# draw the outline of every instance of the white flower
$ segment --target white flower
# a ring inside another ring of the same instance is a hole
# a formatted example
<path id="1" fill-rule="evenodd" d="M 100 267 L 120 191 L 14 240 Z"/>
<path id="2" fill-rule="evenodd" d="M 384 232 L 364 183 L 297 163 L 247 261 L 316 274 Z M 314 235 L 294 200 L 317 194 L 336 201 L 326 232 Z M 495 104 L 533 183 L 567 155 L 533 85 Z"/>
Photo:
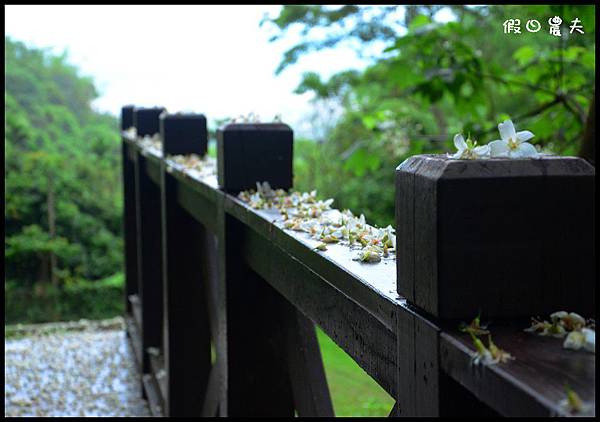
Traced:
<path id="1" fill-rule="evenodd" d="M 516 132 L 512 120 L 506 120 L 498 125 L 499 132 L 502 139 L 493 141 L 488 144 L 490 149 L 490 155 L 493 157 L 508 157 L 512 158 L 527 157 L 532 158 L 538 156 L 538 153 L 534 146 L 526 141 L 534 137 L 533 133 L 529 131 L 524 131 Z"/>
<path id="2" fill-rule="evenodd" d="M 583 328 L 582 331 L 583 335 L 585 336 L 584 345 L 583 344 L 584 349 L 590 352 L 595 353 L 595 331 L 587 328 Z"/>
<path id="3" fill-rule="evenodd" d="M 563 348 L 569 349 L 578 350 L 584 345 L 585 340 L 585 336 L 582 332 L 576 331 L 572 331 L 574 332 L 569 333 L 565 340 L 563 344 Z"/>
<path id="4" fill-rule="evenodd" d="M 472 141 L 469 137 L 466 142 L 462 134 L 456 134 L 454 138 L 454 144 L 458 151 L 454 154 L 448 154 L 448 157 L 454 159 L 472 159 L 485 158 L 489 155 L 490 149 L 488 145 L 476 146 L 478 142 Z"/>
<path id="5" fill-rule="evenodd" d="M 576 350 L 583 348 L 589 352 L 595 353 L 595 331 L 584 327 L 581 331 L 573 331 L 569 333 L 563 344 L 564 348 Z"/>

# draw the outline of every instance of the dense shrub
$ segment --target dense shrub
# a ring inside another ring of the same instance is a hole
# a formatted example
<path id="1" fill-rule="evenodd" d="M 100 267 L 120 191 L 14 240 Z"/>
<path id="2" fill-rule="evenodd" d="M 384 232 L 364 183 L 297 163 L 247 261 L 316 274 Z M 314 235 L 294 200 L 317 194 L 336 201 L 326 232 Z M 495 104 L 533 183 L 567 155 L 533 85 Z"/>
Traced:
<path id="1" fill-rule="evenodd" d="M 14 281 L 5 281 L 5 324 L 51 322 L 77 320 L 82 318 L 91 319 L 102 319 L 122 315 L 124 311 L 124 280 L 122 273 L 94 282 L 82 280 L 69 283 L 58 289 L 47 283 L 34 284 L 33 288 Z"/>

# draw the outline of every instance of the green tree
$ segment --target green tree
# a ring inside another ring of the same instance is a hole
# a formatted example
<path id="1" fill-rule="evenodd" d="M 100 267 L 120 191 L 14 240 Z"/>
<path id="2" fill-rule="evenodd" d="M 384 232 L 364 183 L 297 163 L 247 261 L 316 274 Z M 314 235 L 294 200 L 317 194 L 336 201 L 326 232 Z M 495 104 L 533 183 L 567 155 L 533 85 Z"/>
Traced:
<path id="1" fill-rule="evenodd" d="M 77 68 L 68 63 L 67 54 L 56 56 L 47 51 L 28 47 L 24 43 L 5 37 L 5 83 L 5 279 L 15 279 L 25 283 L 50 282 L 58 286 L 63 281 L 80 278 L 94 280 L 109 276 L 121 270 L 122 257 L 121 222 L 122 201 L 120 186 L 119 142 L 116 118 L 93 111 L 91 104 L 98 94 L 91 79 L 81 76 Z"/>
<path id="2" fill-rule="evenodd" d="M 590 113 L 595 83 L 595 6 L 527 6 L 406 6 L 402 20 L 398 21 L 398 7 L 364 6 L 284 6 L 277 18 L 264 18 L 262 25 L 270 23 L 278 33 L 271 40 L 281 39 L 294 28 L 299 28 L 303 40 L 285 53 L 277 72 L 293 64 L 304 54 L 346 43 L 360 51 L 374 51 L 374 46 L 380 46 L 380 53 L 372 55 L 372 64 L 363 71 L 345 71 L 323 80 L 314 72 L 305 73 L 297 93 L 312 92 L 315 106 L 342 109 L 340 116 L 319 145 L 318 176 L 315 186 L 303 186 L 303 180 L 312 180 L 300 171 L 297 181 L 303 189 L 317 188 L 325 194 L 334 196 L 340 206 L 354 208 L 380 224 L 392 223 L 394 215 L 393 169 L 408 156 L 421 153 L 439 153 L 452 150 L 451 139 L 456 132 L 468 132 L 482 143 L 498 138 L 497 123 L 510 117 L 519 128 L 531 130 L 536 136 L 533 141 L 541 149 L 559 154 L 576 155 L 582 148 L 586 119 L 594 115 Z M 524 26 L 527 19 L 535 18 L 542 22 L 555 15 L 563 18 L 563 37 L 555 37 L 543 32 L 529 34 Z M 520 18 L 523 26 L 521 35 L 504 34 L 502 24 L 508 18 Z M 585 25 L 585 34 L 569 34 L 568 24 L 577 16 Z M 452 12 L 453 21 L 439 22 L 438 13 L 443 7 Z"/>

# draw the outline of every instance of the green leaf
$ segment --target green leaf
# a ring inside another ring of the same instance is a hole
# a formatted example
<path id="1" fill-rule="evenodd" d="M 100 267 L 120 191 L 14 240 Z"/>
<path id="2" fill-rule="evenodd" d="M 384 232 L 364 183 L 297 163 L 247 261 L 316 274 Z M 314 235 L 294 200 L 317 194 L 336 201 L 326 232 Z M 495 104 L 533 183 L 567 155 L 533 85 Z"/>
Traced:
<path id="1" fill-rule="evenodd" d="M 513 58 L 518 61 L 521 66 L 523 66 L 531 62 L 536 55 L 536 51 L 532 46 L 527 45 L 520 48 L 513 53 Z"/>
<path id="2" fill-rule="evenodd" d="M 426 25 L 430 23 L 432 23 L 431 22 L 430 18 L 425 15 L 417 15 L 411 22 L 408 29 L 411 31 L 415 29 Z"/>
<path id="3" fill-rule="evenodd" d="M 378 169 L 381 164 L 381 160 L 375 155 L 369 153 L 363 148 L 358 148 L 349 157 L 344 164 L 344 170 L 349 171 L 353 173 L 357 176 L 362 176 L 368 171 L 374 171 Z"/>

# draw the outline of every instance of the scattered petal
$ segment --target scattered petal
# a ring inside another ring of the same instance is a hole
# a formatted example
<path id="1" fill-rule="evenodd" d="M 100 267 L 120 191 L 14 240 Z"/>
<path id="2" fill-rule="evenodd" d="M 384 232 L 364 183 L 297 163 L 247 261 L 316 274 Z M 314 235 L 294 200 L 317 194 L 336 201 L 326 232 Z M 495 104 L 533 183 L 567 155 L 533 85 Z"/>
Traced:
<path id="1" fill-rule="evenodd" d="M 512 121 L 510 120 L 506 120 L 502 123 L 498 124 L 498 128 L 502 139 L 503 141 L 507 142 L 512 139 L 516 141 L 517 137 L 516 132 Z"/>
<path id="2" fill-rule="evenodd" d="M 529 140 L 533 138 L 535 135 L 530 131 L 524 130 L 526 131 L 520 131 L 516 133 L 517 140 L 521 142 L 524 142 Z"/>

